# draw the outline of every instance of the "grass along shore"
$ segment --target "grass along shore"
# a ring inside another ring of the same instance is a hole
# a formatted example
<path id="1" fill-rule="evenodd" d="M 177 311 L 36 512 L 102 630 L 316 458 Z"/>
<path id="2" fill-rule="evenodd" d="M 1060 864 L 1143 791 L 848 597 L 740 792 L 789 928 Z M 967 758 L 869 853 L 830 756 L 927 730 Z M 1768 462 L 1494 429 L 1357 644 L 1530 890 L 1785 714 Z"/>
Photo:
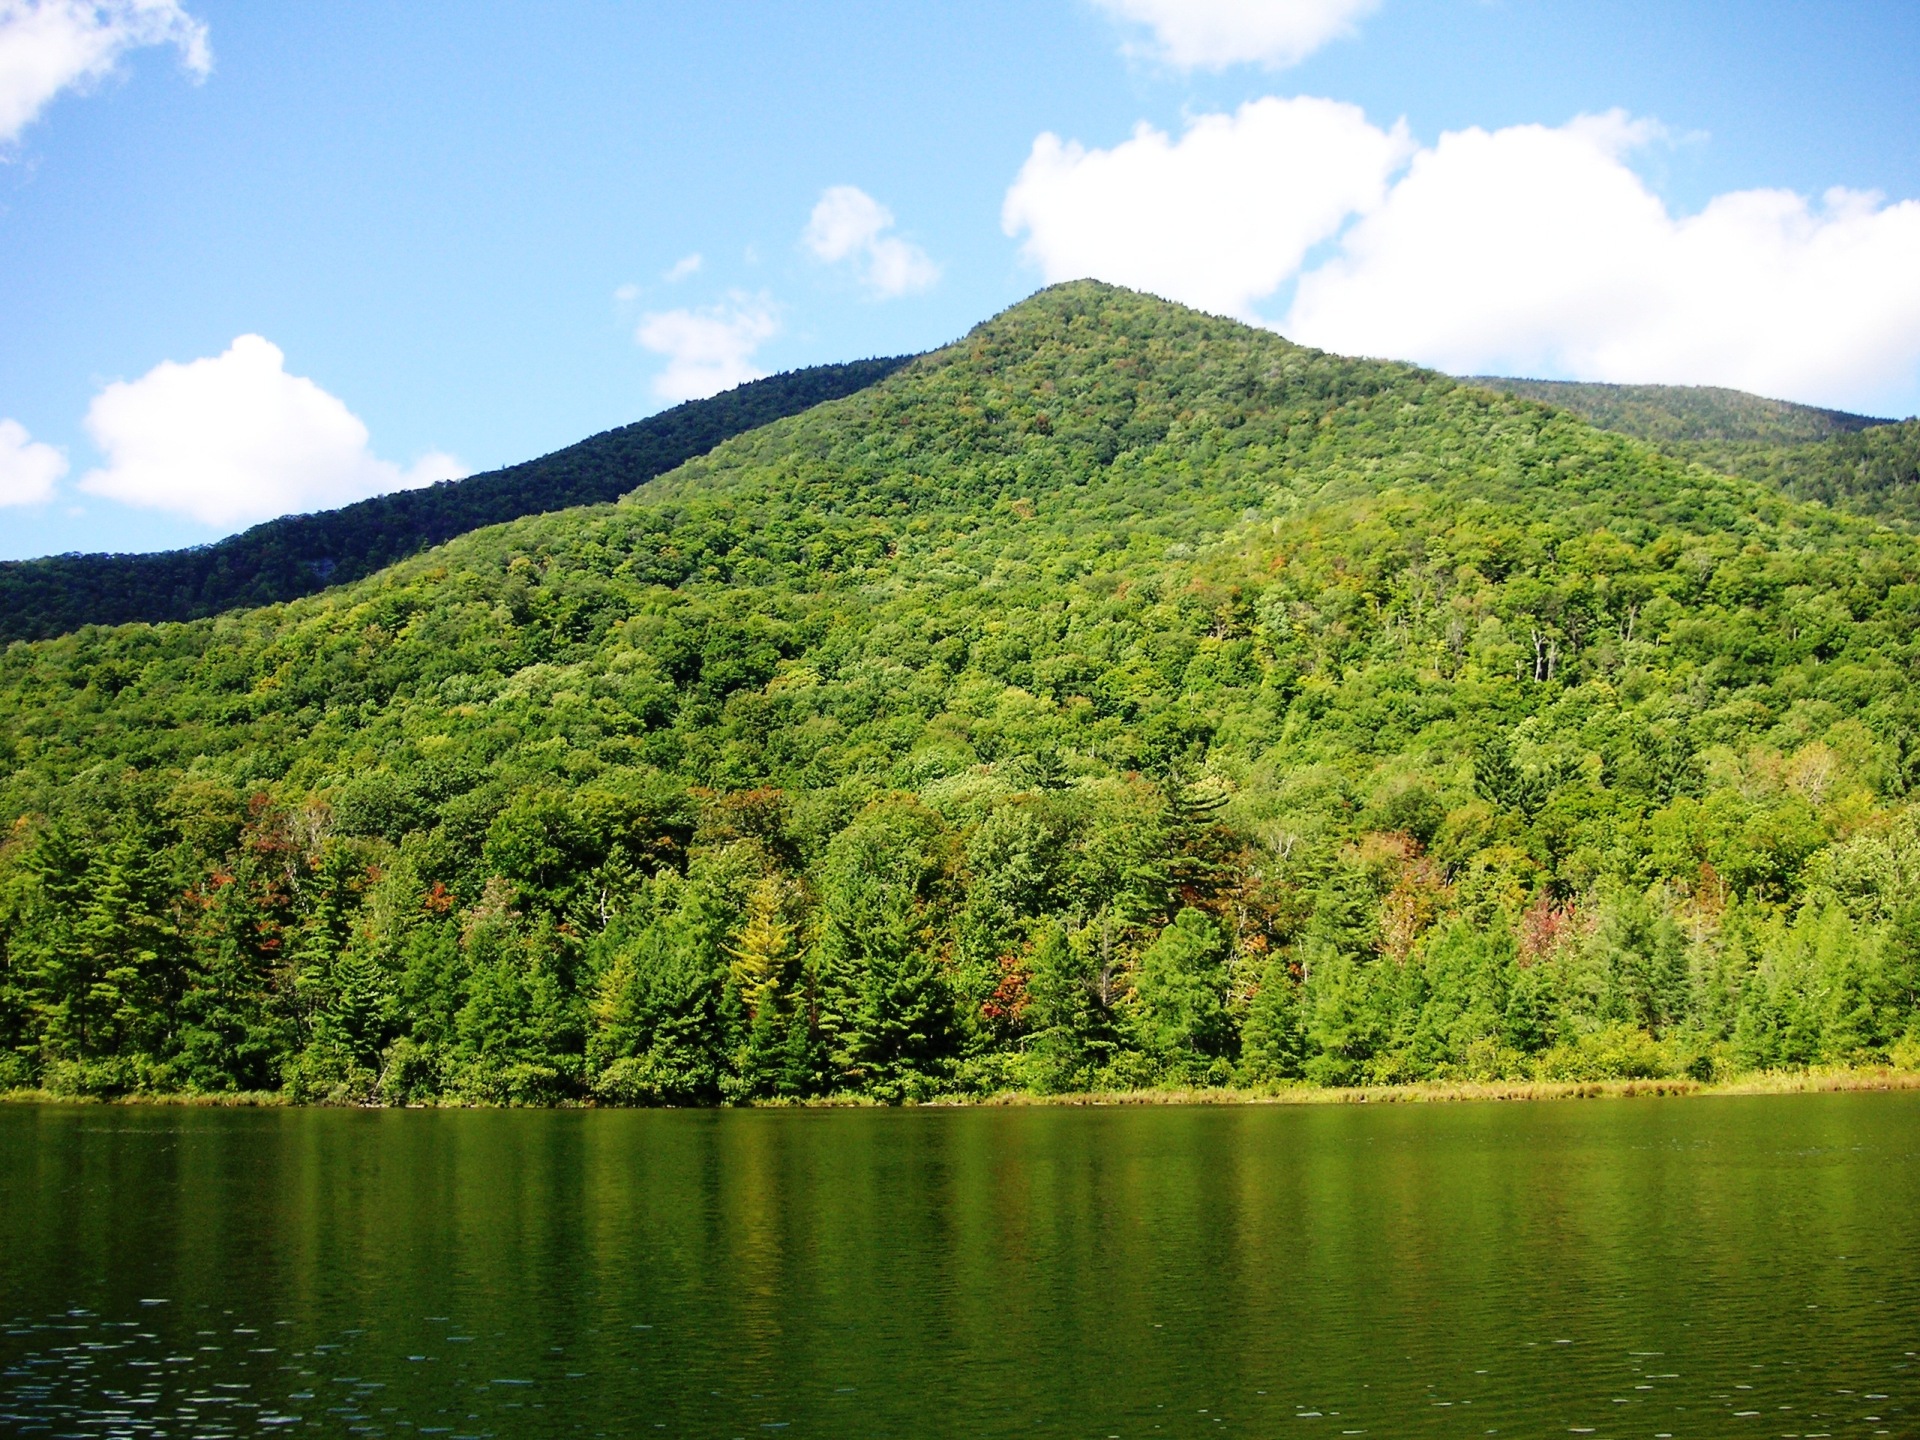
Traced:
<path id="1" fill-rule="evenodd" d="M 1337 1087 L 1296 1084 L 1267 1087 L 1163 1088 L 1055 1094 L 1007 1091 L 985 1096 L 941 1096 L 905 1104 L 922 1108 L 1329 1105 L 1394 1104 L 1735 1096 L 1920 1090 L 1920 1070 L 1890 1067 L 1858 1067 L 1786 1072 L 1755 1072 L 1712 1082 L 1679 1077 L 1570 1081 L 1509 1080 L 1428 1082 L 1402 1085 Z M 516 1107 L 450 1099 L 433 1105 L 387 1106 L 359 1101 L 294 1101 L 279 1092 L 134 1094 L 110 1098 L 65 1094 L 30 1088 L 0 1092 L 0 1104 L 185 1106 L 199 1108 L 495 1108 L 606 1109 L 631 1108 L 587 1102 L 541 1107 Z M 655 1107 L 673 1108 L 884 1108 L 883 1103 L 859 1095 L 840 1095 L 802 1102 L 755 1102 L 735 1107 Z"/>

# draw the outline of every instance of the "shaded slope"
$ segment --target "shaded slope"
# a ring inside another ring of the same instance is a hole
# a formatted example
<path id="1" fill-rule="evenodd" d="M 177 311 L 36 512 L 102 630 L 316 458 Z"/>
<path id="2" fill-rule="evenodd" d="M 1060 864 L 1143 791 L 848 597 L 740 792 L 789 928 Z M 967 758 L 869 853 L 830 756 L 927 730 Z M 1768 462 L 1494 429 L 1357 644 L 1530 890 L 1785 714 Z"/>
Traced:
<path id="1" fill-rule="evenodd" d="M 1669 447 L 1677 454 L 1726 472 L 1751 478 L 1801 499 L 1811 500 L 1909 529 L 1920 526 L 1920 420 L 1906 420 L 1799 445 L 1723 442 L 1705 442 Z"/>
<path id="2" fill-rule="evenodd" d="M 1559 411 L 1407 366 L 1345 359 L 1131 293 L 1086 283 L 1053 288 L 866 390 L 733 439 L 621 501 L 487 528 L 323 596 L 189 624 L 86 631 L 0 656 L 0 1059 L 15 1077 L 77 1090 L 276 1088 L 301 1096 L 654 1102 L 1171 1083 L 1694 1074 L 1919 1055 L 1915 786 L 1920 783 L 1920 547 L 1905 535 L 1682 462 Z"/>
<path id="3" fill-rule="evenodd" d="M 1772 399 L 1720 387 L 1606 384 L 1472 376 L 1471 383 L 1567 409 L 1599 427 L 1655 443 L 1688 442 L 1729 442 L 1780 445 L 1817 441 L 1890 423 L 1884 420 Z"/>
<path id="4" fill-rule="evenodd" d="M 1920 421 L 1893 422 L 1708 387 L 1602 385 L 1479 377 L 1471 383 L 1567 409 L 1599 427 L 1654 443 L 1668 454 L 1763 483 L 1786 494 L 1907 528 L 1920 525 Z"/>
<path id="5" fill-rule="evenodd" d="M 603 433 L 536 460 L 428 488 L 381 496 L 331 511 L 276 519 L 210 545 L 153 554 L 74 554 L 0 564 L 0 641 L 43 638 L 92 624 L 183 620 L 291 599 L 366 576 L 398 560 L 477 528 L 536 513 L 606 502 L 738 433 L 856 391 L 895 371 L 905 360 L 899 357 L 814 367 L 754 381 L 707 400 L 688 402 L 637 423 Z"/>

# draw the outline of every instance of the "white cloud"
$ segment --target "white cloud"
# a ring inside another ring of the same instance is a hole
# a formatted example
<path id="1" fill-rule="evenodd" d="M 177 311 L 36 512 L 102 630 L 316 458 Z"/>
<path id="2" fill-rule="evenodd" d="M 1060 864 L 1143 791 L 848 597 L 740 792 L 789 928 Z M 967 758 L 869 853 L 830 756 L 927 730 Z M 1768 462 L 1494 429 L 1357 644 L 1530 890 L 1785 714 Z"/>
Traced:
<path id="1" fill-rule="evenodd" d="M 1380 0 L 1093 0 L 1098 7 L 1120 20 L 1144 27 L 1152 38 L 1149 45 L 1128 47 L 1183 69 L 1221 69 L 1235 64 L 1256 63 L 1276 68 L 1294 65 L 1329 42 L 1354 33 L 1355 22 L 1376 9 Z"/>
<path id="2" fill-rule="evenodd" d="M 138 48 L 170 44 L 178 48 L 186 69 L 202 79 L 212 68 L 206 25 L 186 12 L 177 0 L 0 0 L 0 144 L 11 143 L 62 90 L 94 84 L 111 73 L 124 55 Z"/>
<path id="3" fill-rule="evenodd" d="M 1429 148 L 1409 147 L 1402 128 L 1375 128 L 1353 107 L 1308 100 L 1269 100 L 1192 121 L 1177 143 L 1146 126 L 1112 150 L 1091 150 L 1043 134 L 1007 194 L 1003 222 L 1049 281 L 1089 275 L 1246 318 L 1298 279 L 1282 330 L 1326 349 L 1415 360 L 1459 373 L 1518 373 L 1590 380 L 1717 384 L 1860 410 L 1911 404 L 1920 376 L 1920 203 L 1833 189 L 1817 203 L 1783 190 L 1722 194 L 1696 215 L 1675 215 L 1630 166 L 1633 151 L 1661 137 L 1660 127 L 1616 113 L 1550 126 L 1448 132 Z"/>
<path id="4" fill-rule="evenodd" d="M 704 265 L 703 256 L 698 252 L 694 252 L 682 258 L 665 272 L 663 278 L 670 283 L 676 283 L 686 279 L 700 271 Z"/>
<path id="5" fill-rule="evenodd" d="M 128 504 L 183 513 L 211 525 L 234 525 L 299 511 L 331 507 L 392 490 L 417 487 L 466 473 L 452 457 L 433 452 L 406 469 L 371 454 L 367 427 L 338 399 L 307 379 L 285 373 L 283 351 L 258 335 L 242 335 L 219 357 L 161 364 L 136 381 L 111 383 L 95 397 L 86 417 L 87 429 L 108 463 L 82 476 L 81 490 Z"/>
<path id="6" fill-rule="evenodd" d="M 1533 126 L 1451 133 L 1420 154 L 1381 206 L 1354 225 L 1336 258 L 1303 277 L 1285 329 L 1308 344 L 1410 358 L 1459 372 L 1561 375 L 1590 380 L 1716 384 L 1833 404 L 1868 405 L 1901 392 L 1920 363 L 1920 201 L 1888 205 L 1878 196 L 1835 189 L 1816 204 L 1785 190 L 1754 190 L 1717 196 L 1697 215 L 1676 217 L 1625 162 L 1629 152 L 1658 133 L 1615 113 L 1556 128 Z"/>
<path id="7" fill-rule="evenodd" d="M 0 419 L 0 507 L 34 505 L 53 499 L 55 484 L 68 470 L 67 459 L 53 446 L 33 441 L 25 428 L 12 419 Z"/>
<path id="8" fill-rule="evenodd" d="M 703 398 L 764 375 L 752 362 L 757 349 L 780 332 L 779 318 L 769 297 L 735 293 L 723 304 L 702 310 L 680 309 L 646 315 L 635 334 L 642 347 L 668 357 L 668 366 L 653 382 L 656 395 L 671 402 Z"/>
<path id="9" fill-rule="evenodd" d="M 841 185 L 827 188 L 814 208 L 802 241 L 816 258 L 827 263 L 852 262 L 866 287 L 878 298 L 894 298 L 927 288 L 938 280 L 941 268 L 920 247 L 889 233 L 896 219 L 888 208 L 855 186 Z"/>
<path id="10" fill-rule="evenodd" d="M 1336 234 L 1354 212 L 1376 207 L 1411 147 L 1401 126 L 1388 133 L 1371 125 L 1360 108 L 1327 100 L 1269 98 L 1246 104 L 1235 114 L 1195 118 L 1177 141 L 1143 122 L 1130 139 L 1108 150 L 1091 150 L 1048 133 L 1040 136 L 1005 199 L 1002 224 L 1009 235 L 1025 234 L 1024 252 L 1050 282 L 1092 276 L 1167 296 L 1215 312 L 1250 317 L 1253 302 L 1270 294 L 1297 271 L 1312 247 Z"/>

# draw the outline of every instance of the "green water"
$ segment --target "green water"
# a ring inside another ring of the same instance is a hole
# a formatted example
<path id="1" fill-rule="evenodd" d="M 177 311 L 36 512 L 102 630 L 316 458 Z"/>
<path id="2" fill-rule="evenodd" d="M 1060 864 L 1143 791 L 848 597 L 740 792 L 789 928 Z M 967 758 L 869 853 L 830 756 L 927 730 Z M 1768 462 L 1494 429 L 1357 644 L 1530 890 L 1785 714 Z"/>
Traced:
<path id="1" fill-rule="evenodd" d="M 1848 1095 L 1407 1107 L 836 1112 L 372 1112 L 0 1107 L 0 1433 L 8 1435 L 929 1436 L 1772 1436 L 1920 1435 L 1920 1096 Z"/>

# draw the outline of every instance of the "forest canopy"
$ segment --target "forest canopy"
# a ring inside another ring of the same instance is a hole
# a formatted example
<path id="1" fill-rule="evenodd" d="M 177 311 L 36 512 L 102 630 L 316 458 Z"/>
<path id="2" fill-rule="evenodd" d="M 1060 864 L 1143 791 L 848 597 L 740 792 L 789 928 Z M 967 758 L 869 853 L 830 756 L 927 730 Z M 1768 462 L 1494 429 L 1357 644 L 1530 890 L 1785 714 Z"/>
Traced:
<path id="1" fill-rule="evenodd" d="M 1599 427 L 1649 441 L 1671 456 L 1760 482 L 1787 494 L 1911 529 L 1920 522 L 1920 421 L 1892 422 L 1710 387 L 1613 385 L 1487 378 L 1474 383 L 1568 409 Z"/>
<path id="2" fill-rule="evenodd" d="M 259 1091 L 334 1101 L 705 1103 L 858 1095 L 881 1099 L 1160 1086 L 1655 1076 L 1918 1060 L 1920 545 L 1903 533 L 1596 429 L 1567 411 L 1400 364 L 1345 359 L 1131 292 L 1080 282 L 1046 291 L 862 391 L 734 438 L 621 500 L 484 528 L 321 596 L 190 623 L 96 628 L 0 653 L 0 1083 L 90 1094 Z"/>
<path id="3" fill-rule="evenodd" d="M 375 497 L 330 511 L 277 518 L 210 545 L 146 554 L 73 554 L 0 563 L 0 642 L 47 638 L 89 625 L 192 619 L 292 599 L 363 578 L 401 559 L 474 529 L 538 513 L 615 500 L 635 487 L 738 434 L 865 387 L 900 367 L 906 356 L 813 367 L 752 381 L 705 400 L 687 402 L 644 420 L 594 436 L 539 459 L 455 481 Z"/>

